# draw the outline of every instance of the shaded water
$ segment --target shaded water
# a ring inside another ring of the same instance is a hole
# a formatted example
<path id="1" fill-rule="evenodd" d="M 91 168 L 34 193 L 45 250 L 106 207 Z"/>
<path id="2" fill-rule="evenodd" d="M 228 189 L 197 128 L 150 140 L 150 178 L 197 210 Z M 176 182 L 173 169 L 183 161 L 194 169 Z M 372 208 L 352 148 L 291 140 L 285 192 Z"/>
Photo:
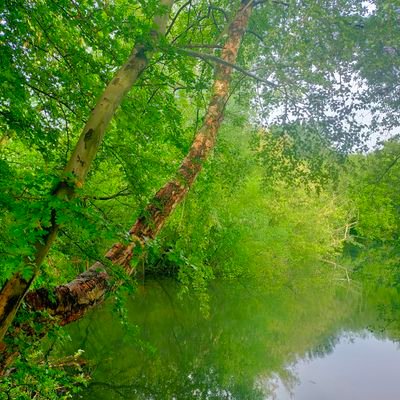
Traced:
<path id="1" fill-rule="evenodd" d="M 86 358 L 93 361 L 93 379 L 83 394 L 83 399 L 238 399 L 355 400 L 380 399 L 391 400 L 400 398 L 400 383 L 396 375 L 400 369 L 400 354 L 395 343 L 396 331 L 388 333 L 384 326 L 391 324 L 382 317 L 382 308 L 368 301 L 352 286 L 340 287 L 311 284 L 296 289 L 285 287 L 273 291 L 248 283 L 214 283 L 210 291 L 210 315 L 206 316 L 200 312 L 198 301 L 193 296 L 180 298 L 177 285 L 171 281 L 148 282 L 128 303 L 127 318 L 136 328 L 124 328 L 108 306 L 103 306 L 78 323 L 68 327 L 72 340 L 67 351 L 71 353 L 83 348 Z M 391 299 L 394 295 L 385 293 L 381 295 Z M 372 325 L 375 333 L 368 332 Z"/>

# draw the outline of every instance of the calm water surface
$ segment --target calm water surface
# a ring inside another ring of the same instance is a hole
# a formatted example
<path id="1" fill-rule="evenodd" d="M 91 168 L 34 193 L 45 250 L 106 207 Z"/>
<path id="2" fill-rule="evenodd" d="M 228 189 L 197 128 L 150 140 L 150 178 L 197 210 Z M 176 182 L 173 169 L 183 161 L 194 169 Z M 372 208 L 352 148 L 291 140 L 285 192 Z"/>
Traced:
<path id="1" fill-rule="evenodd" d="M 93 379 L 81 397 L 86 400 L 135 399 L 250 399 L 343 400 L 400 400 L 400 353 L 397 343 L 400 330 L 387 308 L 399 303 L 397 292 L 376 294 L 372 300 L 367 299 L 351 286 L 341 287 L 321 285 L 317 283 L 302 285 L 296 289 L 285 287 L 272 291 L 249 283 L 215 283 L 210 291 L 210 315 L 201 311 L 198 300 L 192 296 L 180 296 L 178 286 L 171 281 L 148 282 L 128 303 L 127 318 L 131 325 L 125 327 L 108 305 L 101 306 L 80 322 L 68 327 L 72 340 L 65 352 L 72 353 L 81 348 L 89 360 L 93 360 Z"/>
<path id="2" fill-rule="evenodd" d="M 375 400 L 379 399 L 396 400 L 400 399 L 400 382 L 399 378 L 400 358 L 400 353 L 398 345 L 389 340 L 378 339 L 370 334 L 366 335 L 343 334 L 339 342 L 334 348 L 332 353 L 312 360 L 302 359 L 290 368 L 297 378 L 295 383 L 289 386 L 278 377 L 269 381 L 266 385 L 274 389 L 271 399 L 284 400 Z"/>

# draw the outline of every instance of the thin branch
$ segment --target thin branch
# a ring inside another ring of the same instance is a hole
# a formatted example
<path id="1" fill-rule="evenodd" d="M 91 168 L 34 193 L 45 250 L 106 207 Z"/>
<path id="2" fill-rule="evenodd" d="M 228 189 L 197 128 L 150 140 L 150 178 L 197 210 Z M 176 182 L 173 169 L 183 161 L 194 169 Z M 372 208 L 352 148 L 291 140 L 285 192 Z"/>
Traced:
<path id="1" fill-rule="evenodd" d="M 36 92 L 40 93 L 45 96 L 54 100 L 65 107 L 72 113 L 75 115 L 76 115 L 75 110 L 72 109 L 68 104 L 63 101 L 61 101 L 58 97 L 51 93 L 49 93 L 31 84 L 26 80 L 25 79 L 24 84 L 29 87 Z"/>
<path id="2" fill-rule="evenodd" d="M 43 25 L 40 19 L 35 16 L 35 14 L 30 14 L 28 10 L 26 10 L 27 14 L 36 21 L 44 35 L 52 46 L 53 46 L 62 58 L 71 71 L 75 70 L 73 66 L 69 60 L 68 59 L 68 54 L 64 54 L 61 50 L 49 35 L 48 32 L 52 32 L 51 31 L 52 26 L 46 26 L 48 27 L 43 26 Z"/>
<path id="3" fill-rule="evenodd" d="M 276 4 L 282 5 L 286 7 L 288 7 L 291 5 L 287 2 L 286 2 L 278 0 L 273 0 L 272 2 Z"/>
<path id="4" fill-rule="evenodd" d="M 236 90 L 240 85 L 244 79 L 244 76 L 242 76 L 231 89 L 227 99 L 227 103 L 233 94 L 234 96 L 234 94 Z"/>
<path id="5" fill-rule="evenodd" d="M 165 36 L 168 36 L 177 19 L 180 14 L 184 9 L 187 6 L 191 4 L 191 0 L 189 0 L 181 6 L 173 18 L 166 32 Z"/>
<path id="6" fill-rule="evenodd" d="M 188 44 L 184 45 L 180 45 L 180 47 L 185 48 L 201 48 L 218 49 L 222 49 L 223 47 L 222 45 L 214 44 Z"/>
<path id="7" fill-rule="evenodd" d="M 272 4 L 273 3 L 285 6 L 285 7 L 289 7 L 291 5 L 288 3 L 283 1 L 277 0 L 272 0 Z M 264 4 L 270 1 L 268 0 L 259 0 L 254 2 L 254 7 L 258 6 L 256 5 Z"/>
<path id="8" fill-rule="evenodd" d="M 253 31 L 248 29 L 247 31 L 246 29 L 246 33 L 247 33 L 254 35 L 258 40 L 259 38 L 259 40 L 263 46 L 266 46 L 264 42 L 264 38 L 259 34 Z"/>
<path id="9" fill-rule="evenodd" d="M 125 188 L 116 193 L 112 195 L 106 196 L 96 196 L 90 197 L 90 199 L 95 200 L 109 200 L 113 199 L 117 197 L 126 196 L 128 196 L 132 194 L 129 190 L 129 187 L 125 187 Z"/>
<path id="10" fill-rule="evenodd" d="M 210 12 L 212 19 L 212 20 L 214 24 L 214 25 L 219 33 L 220 33 L 224 30 L 220 28 L 217 21 L 216 20 L 215 16 L 213 11 L 211 9 L 211 14 Z"/>
<path id="11" fill-rule="evenodd" d="M 195 28 L 197 22 L 197 26 L 200 26 L 200 24 L 203 20 L 208 18 L 208 15 L 207 15 L 200 18 L 193 23 L 186 27 L 186 29 L 182 32 L 177 35 L 171 42 L 171 44 L 175 43 L 178 39 L 184 35 L 186 35 L 191 29 Z"/>
<path id="12" fill-rule="evenodd" d="M 71 236 L 66 230 L 62 229 L 60 229 L 60 233 L 69 239 L 73 245 L 74 245 L 79 249 L 82 254 L 86 256 L 89 260 L 95 260 L 101 263 L 103 261 L 98 255 L 91 252 L 91 249 L 88 250 L 81 246 L 79 242 L 74 240 Z"/>
<path id="13" fill-rule="evenodd" d="M 66 161 L 68 161 L 68 157 L 70 150 L 70 133 L 68 119 L 63 107 L 63 106 L 60 102 L 60 107 L 64 117 L 66 133 L 67 141 L 66 151 L 65 156 Z"/>
<path id="14" fill-rule="evenodd" d="M 224 16 L 226 22 L 230 21 L 229 20 L 227 13 L 220 7 L 218 7 L 214 5 L 209 5 L 209 7 L 211 10 L 215 10 L 221 12 Z"/>
<path id="15" fill-rule="evenodd" d="M 275 89 L 279 88 L 275 83 L 271 82 L 260 77 L 249 71 L 248 71 L 241 67 L 235 64 L 232 64 L 216 56 L 208 54 L 201 53 L 181 48 L 179 50 L 184 53 L 190 56 L 198 58 L 205 60 L 209 60 L 232 68 L 244 74 Z"/>
<path id="16" fill-rule="evenodd" d="M 380 183 L 385 176 L 395 165 L 400 159 L 400 152 L 392 161 L 384 171 L 376 180 L 374 184 L 376 185 L 376 184 Z"/>

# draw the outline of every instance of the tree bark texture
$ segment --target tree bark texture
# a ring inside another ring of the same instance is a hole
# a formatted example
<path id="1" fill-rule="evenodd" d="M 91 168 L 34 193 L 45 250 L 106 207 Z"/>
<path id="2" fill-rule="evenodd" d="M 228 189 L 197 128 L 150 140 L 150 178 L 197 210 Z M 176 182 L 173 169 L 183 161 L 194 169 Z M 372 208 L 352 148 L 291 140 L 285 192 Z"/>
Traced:
<path id="1" fill-rule="evenodd" d="M 163 10 L 161 15 L 156 15 L 153 20 L 154 26 L 151 32 L 151 37 L 148 44 L 136 44 L 124 65 L 119 69 L 98 100 L 96 105 L 92 111 L 69 160 L 64 170 L 64 180 L 55 189 L 52 194 L 57 197 L 67 200 L 73 198 L 75 193 L 75 187 L 82 187 L 84 181 L 102 141 L 106 130 L 113 116 L 127 93 L 148 64 L 154 47 L 160 36 L 165 35 L 170 10 L 174 0 L 159 0 Z M 51 224 L 46 233 L 35 245 L 35 258 L 32 264 L 34 269 L 32 278 L 25 280 L 20 273 L 15 273 L 4 285 L 0 293 L 0 342 L 1 342 L 21 303 L 39 271 L 40 266 L 48 252 L 57 235 L 58 227 L 56 220 L 55 210 L 51 210 Z M 72 177 L 73 182 L 67 182 Z"/>
<path id="2" fill-rule="evenodd" d="M 131 263 L 135 248 L 144 244 L 146 240 L 154 239 L 172 212 L 185 196 L 199 173 L 205 160 L 215 145 L 217 133 L 223 119 L 224 109 L 229 96 L 229 89 L 232 72 L 232 67 L 227 65 L 217 65 L 215 71 L 215 78 L 212 94 L 203 124 L 197 133 L 188 154 L 183 161 L 174 178 L 163 186 L 156 194 L 141 216 L 136 221 L 130 231 L 132 241 L 127 245 L 116 243 L 105 256 L 115 265 L 123 267 L 128 274 L 132 274 L 134 270 Z M 27 294 L 27 302 L 35 310 L 47 310 L 55 316 L 59 317 L 61 324 L 66 324 L 79 318 L 92 306 L 102 301 L 106 293 L 111 288 L 110 275 L 107 271 L 107 267 L 97 261 L 92 267 L 68 284 L 57 287 L 51 296 L 45 288 Z M 243 3 L 228 28 L 226 42 L 223 48 L 221 57 L 231 64 L 235 63 L 240 46 L 252 9 L 252 1 Z M 51 302 L 50 298 L 57 299 Z"/>

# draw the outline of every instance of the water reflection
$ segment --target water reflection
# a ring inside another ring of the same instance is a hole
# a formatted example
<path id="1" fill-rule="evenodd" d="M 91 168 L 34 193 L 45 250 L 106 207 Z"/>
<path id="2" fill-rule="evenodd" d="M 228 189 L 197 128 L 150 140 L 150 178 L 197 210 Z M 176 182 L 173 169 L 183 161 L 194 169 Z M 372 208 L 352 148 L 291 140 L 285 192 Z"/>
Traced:
<path id="1" fill-rule="evenodd" d="M 171 281 L 149 282 L 128 304 L 128 317 L 131 323 L 139 327 L 139 333 L 132 334 L 123 329 L 116 316 L 105 306 L 95 311 L 87 318 L 69 328 L 73 341 L 67 350 L 70 354 L 80 348 L 84 349 L 87 359 L 94 360 L 93 380 L 83 395 L 83 399 L 246 399 L 265 399 L 271 392 L 271 385 L 260 385 L 276 374 L 288 385 L 293 387 L 297 377 L 286 366 L 302 357 L 317 357 L 333 350 L 340 330 L 354 320 L 354 314 L 359 307 L 360 298 L 351 291 L 316 284 L 295 290 L 283 289 L 272 292 L 266 289 L 249 283 L 215 283 L 210 292 L 211 315 L 207 317 L 201 314 L 198 302 L 192 298 L 179 299 L 177 286 Z"/>
<path id="2" fill-rule="evenodd" d="M 398 373 L 400 366 L 400 352 L 397 344 L 389 340 L 382 340 L 364 332 L 360 334 L 343 335 L 335 345 L 334 352 L 328 356 L 321 357 L 322 353 L 316 357 L 307 358 L 300 361 L 291 367 L 292 372 L 297 376 L 297 381 L 290 385 L 278 377 L 272 381 L 266 382 L 266 386 L 273 387 L 273 393 L 269 398 L 276 400 L 370 400 L 382 399 L 389 400 L 398 400 L 400 396 L 400 383 L 398 377 Z"/>

